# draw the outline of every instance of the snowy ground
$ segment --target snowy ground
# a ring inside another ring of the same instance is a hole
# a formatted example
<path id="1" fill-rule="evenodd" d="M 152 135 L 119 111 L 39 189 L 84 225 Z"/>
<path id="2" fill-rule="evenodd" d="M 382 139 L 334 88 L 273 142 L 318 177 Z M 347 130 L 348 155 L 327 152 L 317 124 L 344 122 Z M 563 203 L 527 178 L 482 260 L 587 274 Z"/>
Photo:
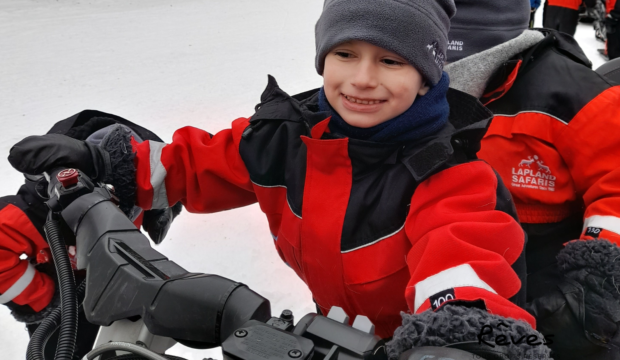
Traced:
<path id="1" fill-rule="evenodd" d="M 314 25 L 323 6 L 321 0 L 3 0 L 0 4 L 0 119 L 1 125 L 0 161 L 2 194 L 15 193 L 22 180 L 5 159 L 12 144 L 28 135 L 44 133 L 55 122 L 84 109 L 96 109 L 120 115 L 151 129 L 166 141 L 170 141 L 173 130 L 189 124 L 213 132 L 227 127 L 235 117 L 251 115 L 270 74 L 274 75 L 284 90 L 294 93 L 321 86 L 321 79 L 314 70 Z M 292 309 L 298 317 L 314 310 L 310 294 L 303 283 L 282 263 L 274 250 L 266 222 L 256 205 L 214 215 L 196 215 L 185 213 L 177 219 L 166 240 L 157 249 L 190 271 L 219 274 L 244 283 L 271 300 L 274 315 L 286 308 Z M 28 338 L 23 326 L 15 322 L 5 307 L 0 307 L 0 359 L 24 358 Z M 595 50 L 603 45 L 595 40 L 591 26 L 580 25 L 576 37 L 597 68 L 604 61 Z M 177 346 L 169 353 L 196 360 L 211 356 L 222 359 L 218 350 L 199 351 Z"/>

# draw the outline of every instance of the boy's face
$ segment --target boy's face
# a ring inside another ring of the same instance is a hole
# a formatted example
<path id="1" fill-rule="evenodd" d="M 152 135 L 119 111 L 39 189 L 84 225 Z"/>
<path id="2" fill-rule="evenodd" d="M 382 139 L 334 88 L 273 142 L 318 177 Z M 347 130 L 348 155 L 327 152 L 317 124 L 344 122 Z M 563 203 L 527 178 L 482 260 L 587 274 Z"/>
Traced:
<path id="1" fill-rule="evenodd" d="M 338 45 L 326 55 L 323 75 L 324 79 L 324 88 L 327 99 L 331 105 L 349 125 L 366 128 L 374 126 L 394 118 L 409 109 L 418 95 L 425 95 L 429 88 L 425 85 L 422 75 L 401 57 L 390 51 L 363 41 L 351 41 Z"/>

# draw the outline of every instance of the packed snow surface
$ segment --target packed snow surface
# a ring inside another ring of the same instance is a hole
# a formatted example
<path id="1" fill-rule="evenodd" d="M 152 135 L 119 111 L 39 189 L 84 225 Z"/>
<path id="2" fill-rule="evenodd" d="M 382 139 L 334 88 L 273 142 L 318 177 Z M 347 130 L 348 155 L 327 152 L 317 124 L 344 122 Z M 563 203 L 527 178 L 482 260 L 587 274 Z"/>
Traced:
<path id="1" fill-rule="evenodd" d="M 28 135 L 43 134 L 56 122 L 85 109 L 95 109 L 119 115 L 148 128 L 169 143 L 175 129 L 185 126 L 202 128 L 212 133 L 227 128 L 235 118 L 251 115 L 267 82 L 267 74 L 273 74 L 284 90 L 292 94 L 321 86 L 322 80 L 314 68 L 314 25 L 322 9 L 323 0 L 1 0 L 0 7 L 0 149 L 1 186 L 3 195 L 15 193 L 22 181 L 22 176 L 11 168 L 6 159 L 11 145 Z M 271 301 L 273 315 L 290 308 L 298 318 L 314 309 L 310 293 L 304 284 L 278 257 L 265 219 L 257 205 L 215 214 L 203 215 L 184 213 L 176 220 L 165 241 L 155 248 L 189 271 L 218 274 L 246 284 Z M 0 306 L 0 359 L 24 359 L 28 336 L 23 325 L 15 322 L 5 307 Z M 603 45 L 595 40 L 591 25 L 580 25 L 576 37 L 596 68 L 605 62 L 595 50 Z M 194 350 L 178 345 L 168 353 L 196 360 L 210 357 L 222 359 L 220 350 Z M 537 24 L 543 23 L 538 13 Z"/>

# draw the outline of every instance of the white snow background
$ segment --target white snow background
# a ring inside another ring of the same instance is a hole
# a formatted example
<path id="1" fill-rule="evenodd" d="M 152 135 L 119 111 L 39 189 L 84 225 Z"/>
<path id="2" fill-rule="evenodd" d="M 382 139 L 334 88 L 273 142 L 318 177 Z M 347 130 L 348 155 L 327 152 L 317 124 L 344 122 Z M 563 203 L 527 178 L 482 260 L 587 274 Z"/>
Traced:
<path id="1" fill-rule="evenodd" d="M 228 127 L 234 118 L 251 115 L 267 82 L 267 74 L 274 75 L 283 89 L 292 95 L 319 86 L 323 83 L 314 68 L 314 25 L 322 9 L 323 0 L 0 0 L 0 129 L 0 188 L 3 194 L 14 194 L 22 182 L 22 175 L 13 170 L 6 160 L 10 146 L 28 135 L 45 133 L 54 123 L 85 109 L 95 109 L 119 115 L 148 128 L 169 143 L 175 129 L 189 125 L 204 129 L 212 133 Z M 297 319 L 314 309 L 310 293 L 304 284 L 278 257 L 265 219 L 256 204 L 248 207 L 216 214 L 204 215 L 184 213 L 176 219 L 165 241 L 154 248 L 189 271 L 218 274 L 244 283 L 271 301 L 273 314 L 277 315 L 284 309 L 292 309 Z M 25 357 L 28 338 L 24 325 L 15 322 L 5 307 L 0 306 L 0 359 L 21 359 Z M 580 25 L 576 37 L 596 68 L 605 62 L 595 50 L 603 45 L 596 41 L 591 25 Z M 178 345 L 168 353 L 195 360 L 211 357 L 222 359 L 220 350 L 194 350 Z M 540 10 L 536 24 L 542 23 Z"/>

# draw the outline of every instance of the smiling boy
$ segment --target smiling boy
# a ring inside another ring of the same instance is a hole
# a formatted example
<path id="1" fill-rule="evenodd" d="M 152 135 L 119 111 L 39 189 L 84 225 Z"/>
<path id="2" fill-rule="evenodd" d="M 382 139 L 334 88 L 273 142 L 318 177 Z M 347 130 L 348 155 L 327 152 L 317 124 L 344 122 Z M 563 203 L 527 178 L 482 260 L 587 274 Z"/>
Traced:
<path id="1" fill-rule="evenodd" d="M 354 127 L 367 128 L 383 123 L 403 113 L 410 108 L 417 96 L 424 96 L 429 89 L 420 73 L 404 59 L 398 55 L 390 51 L 363 41 L 356 40 L 342 43 L 328 53 L 325 59 L 324 84 L 324 91 L 329 103 L 338 114 L 346 119 L 346 123 Z"/>
<path id="2" fill-rule="evenodd" d="M 529 314 L 513 303 L 522 300 L 520 276 L 524 276 L 523 259 L 524 235 L 516 219 L 511 197 L 492 167 L 474 157 L 492 115 L 473 97 L 448 88 L 449 78 L 442 70 L 450 18 L 455 12 L 453 1 L 387 0 L 373 1 L 327 0 L 316 27 L 317 71 L 324 79 L 324 87 L 291 97 L 279 88 L 272 76 L 253 117 L 235 119 L 231 128 L 213 135 L 190 126 L 175 131 L 171 145 L 150 141 L 133 145 L 135 172 L 111 172 L 137 183 L 136 204 L 145 209 L 166 207 L 180 200 L 190 212 L 215 212 L 258 203 L 266 215 L 278 254 L 307 283 L 320 310 L 326 314 L 332 306 L 341 306 L 353 318 L 359 314 L 369 316 L 380 337 L 390 337 L 401 322 L 400 311 L 419 313 L 437 311 L 449 303 L 486 309 L 489 313 L 535 323 Z M 9 160 L 20 172 L 37 173 L 56 165 L 81 167 L 100 156 L 68 138 L 61 142 L 44 136 L 27 138 L 12 148 Z"/>

